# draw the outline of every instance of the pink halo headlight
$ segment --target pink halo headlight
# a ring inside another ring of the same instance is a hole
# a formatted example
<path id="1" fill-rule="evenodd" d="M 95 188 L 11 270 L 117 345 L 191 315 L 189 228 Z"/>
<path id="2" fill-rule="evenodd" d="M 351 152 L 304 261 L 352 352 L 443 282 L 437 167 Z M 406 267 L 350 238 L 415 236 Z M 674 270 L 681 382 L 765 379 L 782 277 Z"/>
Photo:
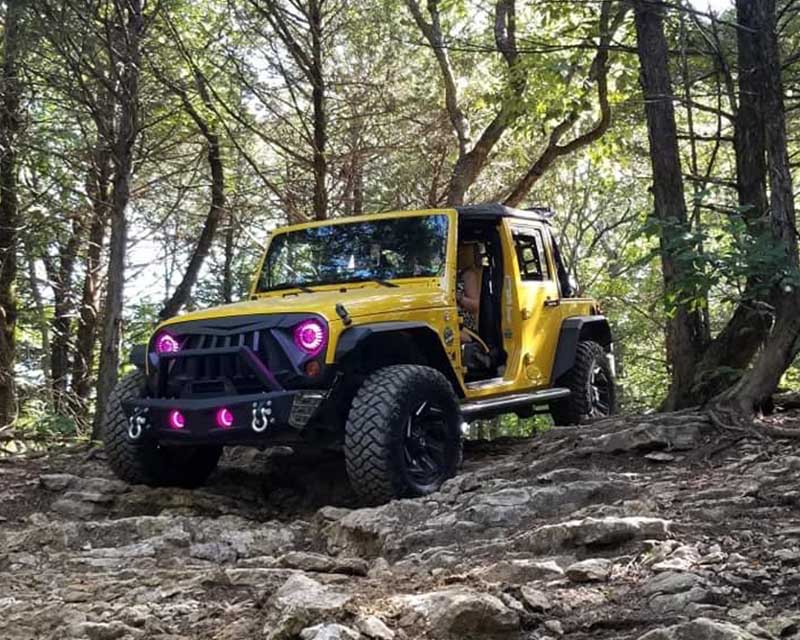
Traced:
<path id="1" fill-rule="evenodd" d="M 160 354 L 167 353 L 173 353 L 179 351 L 180 345 L 176 337 L 168 333 L 164 332 L 156 336 L 154 343 L 156 353 Z"/>
<path id="2" fill-rule="evenodd" d="M 216 415 L 216 423 L 218 427 L 226 429 L 232 427 L 234 423 L 234 417 L 231 411 L 227 408 L 224 407 L 217 410 Z"/>
<path id="3" fill-rule="evenodd" d="M 327 340 L 327 332 L 325 326 L 319 321 L 314 319 L 310 319 L 298 324 L 294 331 L 294 341 L 295 345 L 308 354 L 312 356 L 319 354 L 323 349 Z"/>
<path id="4" fill-rule="evenodd" d="M 186 423 L 184 415 L 178 410 L 171 410 L 168 414 L 168 424 L 171 429 L 175 429 L 177 430 L 185 428 Z"/>

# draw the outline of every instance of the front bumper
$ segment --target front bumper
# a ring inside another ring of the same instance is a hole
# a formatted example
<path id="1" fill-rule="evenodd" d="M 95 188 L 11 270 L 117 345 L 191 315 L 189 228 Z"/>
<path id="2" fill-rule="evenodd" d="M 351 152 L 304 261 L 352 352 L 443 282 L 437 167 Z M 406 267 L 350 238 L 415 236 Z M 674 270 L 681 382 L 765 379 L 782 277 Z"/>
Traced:
<path id="1" fill-rule="evenodd" d="M 327 396 L 326 392 L 305 390 L 281 390 L 253 394 L 184 399 L 138 398 L 122 402 L 128 422 L 127 436 L 132 442 L 143 442 L 149 440 L 181 444 L 256 444 L 279 440 L 282 434 L 301 431 L 313 417 Z M 225 407 L 233 417 L 231 426 L 223 426 L 218 423 L 217 412 Z M 175 421 L 170 421 L 170 414 L 176 411 L 181 413 L 183 427 L 175 427 Z"/>

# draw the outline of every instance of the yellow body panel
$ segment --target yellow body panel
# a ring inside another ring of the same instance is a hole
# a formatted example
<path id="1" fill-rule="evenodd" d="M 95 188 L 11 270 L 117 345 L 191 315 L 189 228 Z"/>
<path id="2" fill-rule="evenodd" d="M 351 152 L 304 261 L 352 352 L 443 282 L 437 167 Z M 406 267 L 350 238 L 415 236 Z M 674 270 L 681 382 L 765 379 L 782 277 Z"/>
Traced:
<path id="1" fill-rule="evenodd" d="M 347 329 L 335 310 L 337 302 L 343 304 L 352 320 L 352 326 L 378 322 L 422 322 L 431 327 L 439 337 L 461 387 L 462 394 L 469 398 L 483 398 L 546 387 L 552 383 L 550 376 L 563 318 L 578 315 L 589 315 L 596 305 L 592 299 L 560 299 L 551 248 L 546 247 L 550 278 L 544 281 L 522 281 L 511 230 L 519 221 L 501 218 L 498 222 L 502 245 L 504 272 L 501 308 L 503 345 L 508 357 L 503 377 L 465 385 L 462 368 L 459 322 L 456 300 L 458 214 L 453 208 L 372 214 L 335 220 L 306 223 L 276 230 L 271 238 L 287 232 L 311 227 L 362 222 L 378 219 L 443 214 L 448 215 L 449 227 L 445 275 L 437 278 L 414 278 L 393 280 L 397 287 L 388 288 L 378 283 L 359 282 L 314 286 L 312 294 L 293 289 L 256 293 L 257 276 L 252 284 L 250 300 L 185 314 L 162 323 L 160 327 L 187 321 L 260 314 L 313 313 L 320 315 L 329 323 L 329 340 L 325 359 L 328 364 L 334 362 L 336 346 L 343 331 Z M 542 222 L 524 221 L 524 226 L 543 229 Z M 443 338 L 446 332 L 454 336 L 449 345 Z M 258 274 L 263 266 L 266 251 L 259 265 Z"/>

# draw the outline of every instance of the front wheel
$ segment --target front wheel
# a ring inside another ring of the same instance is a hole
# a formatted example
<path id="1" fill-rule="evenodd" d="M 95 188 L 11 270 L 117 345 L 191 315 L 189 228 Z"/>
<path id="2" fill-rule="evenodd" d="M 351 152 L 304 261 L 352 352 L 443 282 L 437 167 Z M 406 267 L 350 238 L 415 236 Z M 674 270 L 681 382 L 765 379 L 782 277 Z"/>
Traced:
<path id="1" fill-rule="evenodd" d="M 556 425 L 575 425 L 585 421 L 611 416 L 616 410 L 616 391 L 612 369 L 608 356 L 601 345 L 592 341 L 582 341 L 577 344 L 574 366 L 558 382 L 559 386 L 568 387 L 572 394 L 568 397 L 550 403 L 550 412 Z"/>
<path id="2" fill-rule="evenodd" d="M 458 401 L 451 385 L 442 373 L 429 367 L 413 365 L 398 365 L 379 369 L 368 377 L 357 392 L 348 415 L 345 437 L 345 457 L 348 476 L 355 492 L 364 500 L 373 503 L 385 502 L 393 498 L 417 497 L 429 494 L 439 489 L 445 480 L 455 475 L 461 458 L 461 416 Z"/>
<path id="3" fill-rule="evenodd" d="M 123 377 L 114 388 L 108 399 L 102 427 L 103 441 L 109 464 L 113 472 L 121 479 L 132 484 L 145 484 L 153 486 L 176 486 L 192 488 L 203 484 L 216 467 L 223 448 L 216 446 L 164 446 L 152 441 L 133 443 L 127 434 L 128 422 L 121 403 L 126 400 L 141 397 L 145 391 L 146 379 L 143 372 L 136 370 Z"/>

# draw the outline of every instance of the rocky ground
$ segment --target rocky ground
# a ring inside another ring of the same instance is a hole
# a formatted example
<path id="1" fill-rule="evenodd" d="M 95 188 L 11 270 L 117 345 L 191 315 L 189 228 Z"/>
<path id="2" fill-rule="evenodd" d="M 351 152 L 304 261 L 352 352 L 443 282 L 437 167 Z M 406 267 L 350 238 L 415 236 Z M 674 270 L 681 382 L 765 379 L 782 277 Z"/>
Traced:
<path id="1" fill-rule="evenodd" d="M 288 457 L 285 452 L 232 451 L 206 488 L 194 491 L 126 486 L 109 475 L 100 452 L 60 452 L 36 459 L 0 459 L 0 639 L 9 640 L 36 638 L 128 638 L 362 640 L 434 638 L 627 638 L 647 640 L 713 640 L 800 637 L 800 440 L 743 437 L 745 433 L 716 428 L 701 415 L 617 420 L 578 429 L 555 429 L 535 439 L 468 445 L 463 472 L 427 499 L 397 501 L 378 508 L 357 508 L 345 487 L 341 460 Z M 800 431 L 800 414 L 786 414 L 772 421 Z"/>

